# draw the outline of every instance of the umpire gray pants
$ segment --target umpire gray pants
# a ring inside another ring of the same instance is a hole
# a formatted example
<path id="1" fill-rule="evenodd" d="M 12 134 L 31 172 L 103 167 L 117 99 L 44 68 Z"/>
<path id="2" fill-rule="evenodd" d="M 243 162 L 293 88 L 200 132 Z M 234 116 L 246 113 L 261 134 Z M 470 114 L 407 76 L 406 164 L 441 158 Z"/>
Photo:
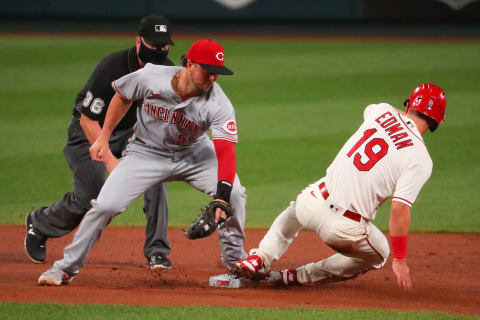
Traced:
<path id="1" fill-rule="evenodd" d="M 169 181 L 184 181 L 199 190 L 211 196 L 215 195 L 217 183 L 217 161 L 212 141 L 206 137 L 186 150 L 174 153 L 158 150 L 136 142 L 130 143 L 127 147 L 125 155 L 108 178 L 96 200 L 92 201 L 92 207 L 85 216 L 71 244 L 64 249 L 64 259 L 55 262 L 54 267 L 75 276 L 84 265 L 92 247 L 99 239 L 104 229 L 116 215 L 124 211 L 127 207 L 131 203 L 147 189 L 156 184 Z M 227 267 L 233 268 L 235 262 L 246 256 L 243 246 L 245 235 L 244 231 L 246 198 L 245 189 L 241 185 L 237 175 L 234 182 L 230 201 L 232 206 L 235 210 L 235 214 L 222 224 L 218 231 L 222 260 Z"/>
<path id="2" fill-rule="evenodd" d="M 37 209 L 32 215 L 32 221 L 35 229 L 45 236 L 51 238 L 60 237 L 73 231 L 80 223 L 87 212 L 91 207 L 90 200 L 96 199 L 105 181 L 106 169 L 103 163 L 92 161 L 89 152 L 90 145 L 80 125 L 78 118 L 72 117 L 68 130 L 68 139 L 64 148 L 64 154 L 73 174 L 73 190 L 67 193 L 59 200 L 49 206 Z M 144 248 L 144 255 L 148 258 L 155 254 L 163 253 L 167 255 L 171 252 L 167 239 L 168 217 L 167 192 L 164 184 L 155 184 L 144 193 L 144 206 L 143 210 L 147 218 L 146 233 Z M 113 154 L 119 159 L 134 131 L 130 128 L 113 133 L 109 142 Z"/>

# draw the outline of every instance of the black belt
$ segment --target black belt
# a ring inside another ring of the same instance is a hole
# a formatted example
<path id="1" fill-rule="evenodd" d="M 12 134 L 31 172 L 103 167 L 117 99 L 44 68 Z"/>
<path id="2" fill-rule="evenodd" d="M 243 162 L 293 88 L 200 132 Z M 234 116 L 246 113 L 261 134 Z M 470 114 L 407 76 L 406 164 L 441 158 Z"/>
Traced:
<path id="1" fill-rule="evenodd" d="M 353 212 L 349 210 L 346 210 L 343 214 L 345 217 L 355 221 L 360 222 L 362 217 L 361 216 L 360 214 Z M 324 182 L 323 182 L 319 184 L 319 189 L 322 195 L 322 196 L 326 201 L 329 196 L 329 194 L 328 190 L 327 190 Z"/>

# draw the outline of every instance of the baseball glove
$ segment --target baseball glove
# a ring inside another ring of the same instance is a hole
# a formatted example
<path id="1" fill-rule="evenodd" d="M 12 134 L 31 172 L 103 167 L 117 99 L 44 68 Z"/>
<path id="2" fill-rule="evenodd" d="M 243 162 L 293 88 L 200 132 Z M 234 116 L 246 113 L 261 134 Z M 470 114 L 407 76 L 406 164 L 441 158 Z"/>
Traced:
<path id="1" fill-rule="evenodd" d="M 192 240 L 206 237 L 210 235 L 217 229 L 219 225 L 227 220 L 220 218 L 218 222 L 219 223 L 215 223 L 215 214 L 216 208 L 220 208 L 227 214 L 227 219 L 234 214 L 234 209 L 230 205 L 218 200 L 213 200 L 206 206 L 201 210 L 199 217 L 196 218 L 189 227 L 184 233 L 187 238 Z"/>

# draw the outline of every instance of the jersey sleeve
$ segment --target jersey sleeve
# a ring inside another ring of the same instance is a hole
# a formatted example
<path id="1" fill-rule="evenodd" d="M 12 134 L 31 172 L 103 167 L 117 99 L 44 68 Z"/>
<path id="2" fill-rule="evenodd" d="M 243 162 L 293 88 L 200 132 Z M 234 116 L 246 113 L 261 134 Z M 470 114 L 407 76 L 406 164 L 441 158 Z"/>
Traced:
<path id="1" fill-rule="evenodd" d="M 417 162 L 412 164 L 400 177 L 397 182 L 395 190 L 391 201 L 397 201 L 405 204 L 411 207 L 415 201 L 421 189 L 431 175 L 433 165 L 430 159 L 428 162 Z"/>
<path id="2" fill-rule="evenodd" d="M 92 120 L 100 120 L 104 118 L 110 101 L 115 93 L 110 84 L 113 79 L 107 79 L 111 72 L 103 72 L 103 65 L 99 64 L 92 74 L 87 82 L 85 98 L 77 103 L 76 108 L 79 112 L 85 115 Z"/>
<path id="3" fill-rule="evenodd" d="M 370 104 L 365 108 L 363 116 L 364 120 L 367 120 L 371 118 L 373 113 L 377 110 L 378 106 L 377 104 Z"/>
<path id="4" fill-rule="evenodd" d="M 237 126 L 235 118 L 235 114 L 233 106 L 227 98 L 218 100 L 219 105 L 218 109 L 214 116 L 211 126 L 213 140 L 224 140 L 236 143 L 238 142 L 237 130 Z"/>
<path id="5" fill-rule="evenodd" d="M 147 67 L 143 68 L 132 73 L 126 75 L 112 82 L 111 85 L 113 89 L 116 92 L 126 99 L 132 101 L 139 100 L 147 96 L 147 86 L 148 84 L 146 80 L 147 79 L 146 72 Z"/>

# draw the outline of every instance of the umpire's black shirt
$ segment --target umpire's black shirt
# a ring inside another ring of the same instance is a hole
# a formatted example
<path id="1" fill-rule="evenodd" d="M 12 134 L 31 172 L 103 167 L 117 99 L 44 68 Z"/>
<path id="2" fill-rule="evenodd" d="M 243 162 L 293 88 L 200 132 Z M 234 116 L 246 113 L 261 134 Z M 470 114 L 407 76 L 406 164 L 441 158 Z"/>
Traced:
<path id="1" fill-rule="evenodd" d="M 102 128 L 107 110 L 110 102 L 115 92 L 110 84 L 125 75 L 138 70 L 140 67 L 135 46 L 134 48 L 113 53 L 105 57 L 97 66 L 82 90 L 77 95 L 73 112 L 73 117 L 80 118 L 80 112 L 92 120 L 98 121 Z M 136 123 L 136 110 L 142 101 L 134 101 L 129 110 L 117 126 L 114 131 L 130 128 Z M 164 65 L 174 66 L 173 62 L 167 58 Z"/>

